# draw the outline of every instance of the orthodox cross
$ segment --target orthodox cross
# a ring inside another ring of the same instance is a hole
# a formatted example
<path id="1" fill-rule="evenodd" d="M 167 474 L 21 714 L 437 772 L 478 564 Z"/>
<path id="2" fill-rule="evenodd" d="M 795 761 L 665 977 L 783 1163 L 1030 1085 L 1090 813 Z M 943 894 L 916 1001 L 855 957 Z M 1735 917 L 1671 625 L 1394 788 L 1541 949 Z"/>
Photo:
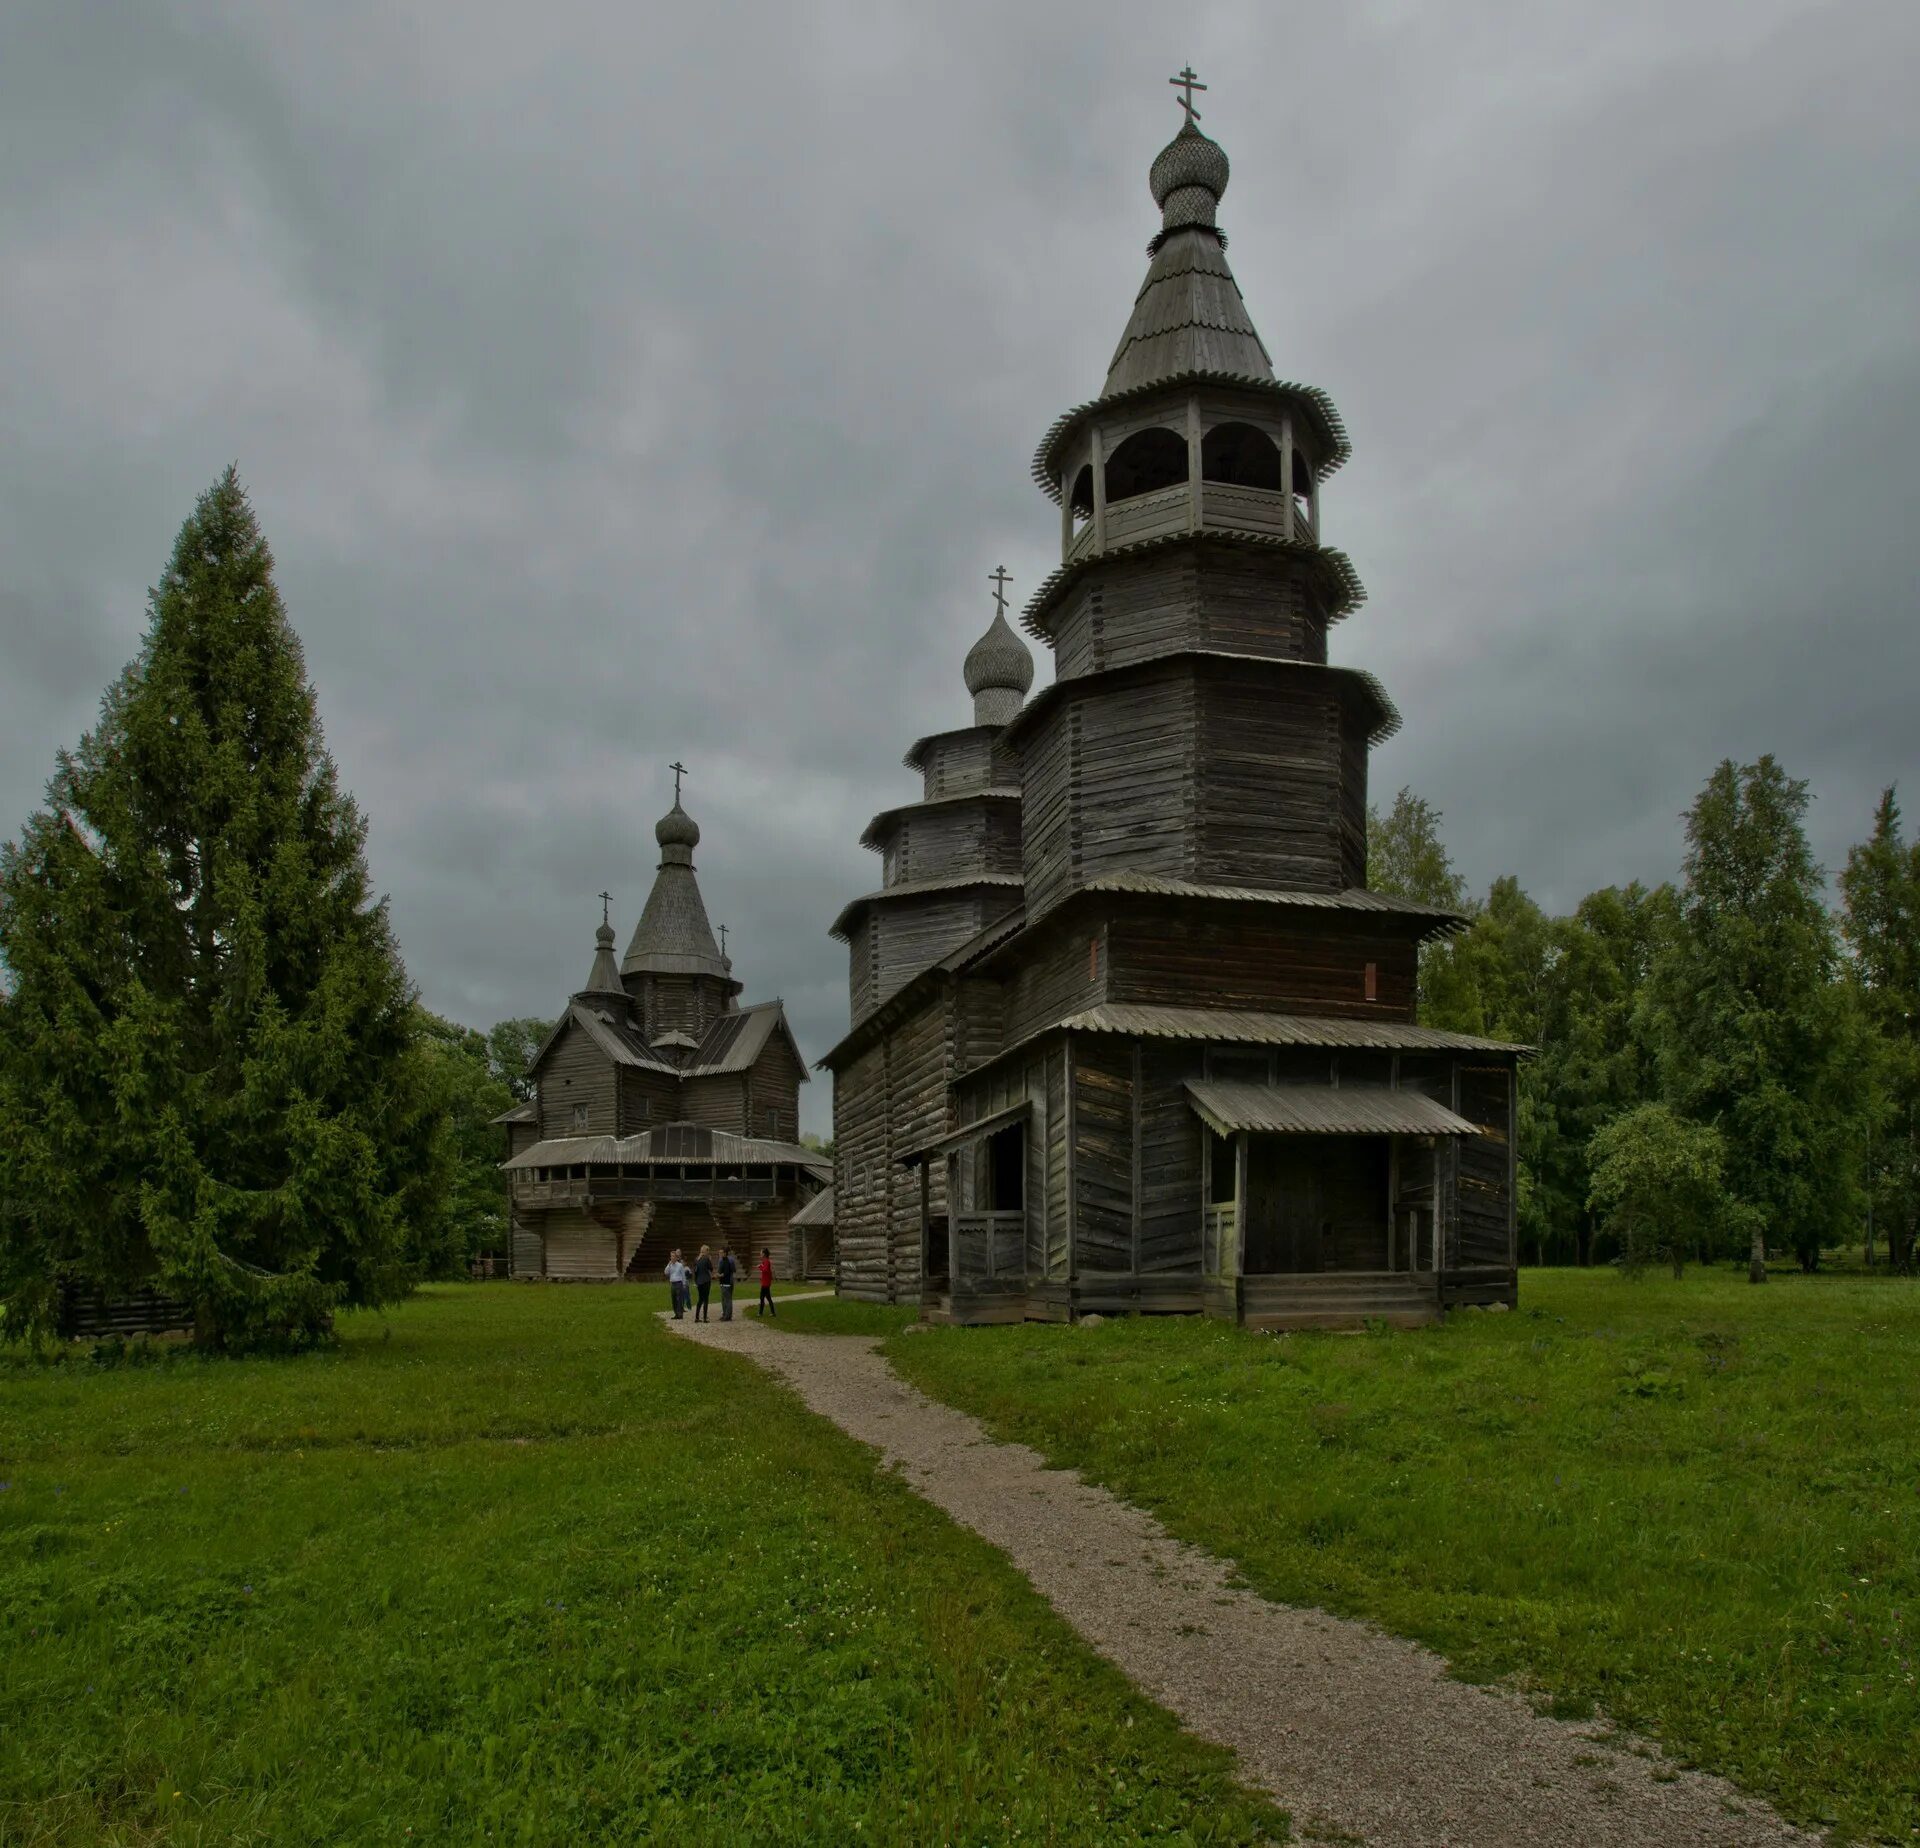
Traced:
<path id="1" fill-rule="evenodd" d="M 598 895 L 603 901 L 603 927 L 610 927 L 610 912 L 611 896 L 610 892 L 604 891 Z"/>
<path id="2" fill-rule="evenodd" d="M 729 929 L 724 923 L 718 927 L 719 932 L 721 953 L 724 961 L 727 953 L 726 948 Z"/>
<path id="3" fill-rule="evenodd" d="M 996 615 L 1004 616 L 1006 599 L 1005 590 L 1010 578 L 1004 567 L 1000 565 L 990 577 L 990 581 L 995 584 Z"/>
<path id="4" fill-rule="evenodd" d="M 1192 98 L 1195 91 L 1205 91 L 1209 86 L 1198 81 L 1191 67 L 1186 66 L 1179 75 L 1168 80 L 1170 84 L 1183 90 L 1182 103 L 1189 121 L 1198 121 L 1199 113 L 1194 107 Z"/>
<path id="5" fill-rule="evenodd" d="M 668 766 L 675 774 L 675 785 L 674 798 L 676 806 L 681 802 L 681 779 L 687 772 L 687 767 L 679 761 L 675 761 Z"/>

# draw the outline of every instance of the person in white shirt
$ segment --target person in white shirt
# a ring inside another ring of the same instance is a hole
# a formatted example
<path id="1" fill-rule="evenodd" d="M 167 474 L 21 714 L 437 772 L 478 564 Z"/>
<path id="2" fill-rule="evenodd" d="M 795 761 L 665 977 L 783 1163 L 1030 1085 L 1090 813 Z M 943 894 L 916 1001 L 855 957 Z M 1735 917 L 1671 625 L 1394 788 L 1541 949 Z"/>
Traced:
<path id="1" fill-rule="evenodd" d="M 673 1319 L 682 1319 L 688 1300 L 688 1286 L 689 1272 L 679 1249 L 675 1247 L 664 1270 L 671 1287 Z"/>

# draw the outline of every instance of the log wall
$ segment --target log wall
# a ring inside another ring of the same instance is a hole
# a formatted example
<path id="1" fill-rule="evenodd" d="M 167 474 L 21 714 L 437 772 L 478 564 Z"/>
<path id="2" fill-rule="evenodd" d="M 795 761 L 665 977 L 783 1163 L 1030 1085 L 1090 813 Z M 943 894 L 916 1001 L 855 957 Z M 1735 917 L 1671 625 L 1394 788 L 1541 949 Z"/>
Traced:
<path id="1" fill-rule="evenodd" d="M 1327 654 L 1326 623 L 1312 575 L 1301 560 L 1282 552 L 1259 552 L 1199 544 L 1166 550 L 1138 560 L 1116 560 L 1089 568 L 1051 614 L 1056 650 L 1056 678 L 1064 679 L 1121 666 L 1182 649 L 1208 649 L 1324 664 Z M 1215 484 L 1213 494 L 1233 494 Z M 1184 516 L 1185 489 L 1179 491 Z"/>
<path id="2" fill-rule="evenodd" d="M 1338 919 L 1339 928 L 1289 921 L 1280 909 L 1261 917 L 1252 906 L 1203 910 L 1176 902 L 1143 900 L 1116 907 L 1104 930 L 1108 954 L 1104 998 L 1113 1002 L 1239 1009 L 1400 1021 L 1412 1020 L 1416 1001 L 1417 948 L 1407 927 L 1358 915 Z M 1366 968 L 1375 969 L 1375 1000 L 1366 1000 Z"/>
<path id="3" fill-rule="evenodd" d="M 538 1081 L 541 1138 L 548 1139 L 577 1135 L 614 1135 L 619 1133 L 617 1123 L 615 1067 L 575 1022 L 569 1021 L 539 1066 Z M 576 1121 L 575 1108 L 585 1109 L 584 1120 Z"/>

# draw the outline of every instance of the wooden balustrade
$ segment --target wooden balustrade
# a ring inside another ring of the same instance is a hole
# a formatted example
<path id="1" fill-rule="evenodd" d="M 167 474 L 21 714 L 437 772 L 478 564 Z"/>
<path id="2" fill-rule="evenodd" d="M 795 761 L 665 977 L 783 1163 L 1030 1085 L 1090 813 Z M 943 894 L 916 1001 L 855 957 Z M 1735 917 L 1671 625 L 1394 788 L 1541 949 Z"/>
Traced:
<path id="1" fill-rule="evenodd" d="M 1025 1275 L 1025 1212 L 1019 1208 L 1013 1210 L 958 1212 L 952 1218 L 952 1275 L 957 1279 L 976 1280 Z"/>

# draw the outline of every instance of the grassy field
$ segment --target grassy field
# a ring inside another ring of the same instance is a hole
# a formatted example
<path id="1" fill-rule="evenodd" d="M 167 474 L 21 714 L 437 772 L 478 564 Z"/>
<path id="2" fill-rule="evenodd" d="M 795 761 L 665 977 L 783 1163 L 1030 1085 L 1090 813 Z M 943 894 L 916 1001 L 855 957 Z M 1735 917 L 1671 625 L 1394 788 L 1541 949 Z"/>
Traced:
<path id="1" fill-rule="evenodd" d="M 917 1308 L 898 1308 L 824 1297 L 778 1304 L 779 1327 L 784 1332 L 879 1336 L 894 1335 L 919 1318 Z"/>
<path id="2" fill-rule="evenodd" d="M 0 1844 L 185 1843 L 1259 1842 L 1284 1836 L 1284 1819 L 1231 1785 L 1223 1754 L 1192 1741 L 1082 1647 L 998 1556 L 918 1501 L 745 1361 L 671 1338 L 651 1316 L 665 1290 L 489 1286 L 434 1289 L 388 1318 L 350 1318 L 338 1349 L 297 1359 L 47 1369 L 0 1364 Z"/>
<path id="3" fill-rule="evenodd" d="M 1518 1314 L 1465 1314 L 1430 1332 L 1270 1337 L 1189 1319 L 1115 1320 L 1100 1326 L 939 1329 L 889 1343 L 888 1353 L 923 1388 L 1156 1511 L 1172 1530 L 1235 1562 L 1264 1594 L 1370 1617 L 1439 1648 L 1469 1677 L 1523 1676 L 1563 1715 L 1604 1711 L 1808 1820 L 1838 1823 L 1840 1840 L 1920 1837 L 1920 1288 L 1898 1282 L 1778 1278 L 1760 1290 L 1722 1274 L 1633 1281 L 1609 1273 L 1527 1272 Z"/>

